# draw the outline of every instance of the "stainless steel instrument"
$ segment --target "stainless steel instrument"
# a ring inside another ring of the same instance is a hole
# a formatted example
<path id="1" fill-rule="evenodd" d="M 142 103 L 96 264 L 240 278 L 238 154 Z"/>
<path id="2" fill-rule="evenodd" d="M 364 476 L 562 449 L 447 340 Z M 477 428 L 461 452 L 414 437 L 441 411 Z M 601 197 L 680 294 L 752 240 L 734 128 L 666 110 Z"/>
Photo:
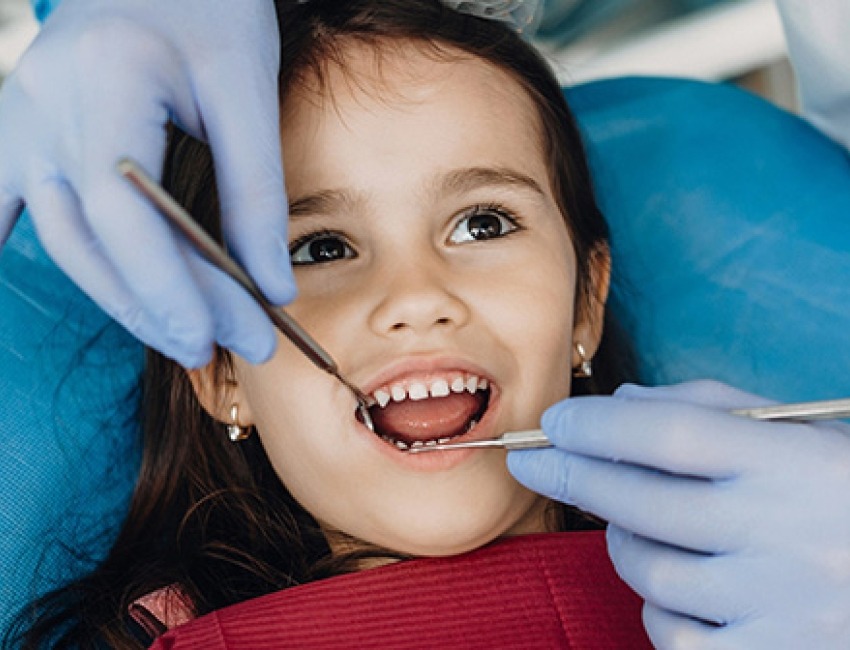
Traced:
<path id="1" fill-rule="evenodd" d="M 826 419 L 840 419 L 850 417 L 850 398 L 843 399 L 786 404 L 731 410 L 730 414 L 758 420 L 789 421 L 803 422 Z M 409 449 L 409 453 L 417 453 L 446 450 L 476 448 L 492 448 L 512 450 L 552 447 L 552 444 L 540 429 L 507 432 L 496 438 L 472 441 L 438 443 Z"/>
<path id="2" fill-rule="evenodd" d="M 199 226 L 192 216 L 133 160 L 124 157 L 117 165 L 118 171 L 149 201 L 164 215 L 175 228 L 185 236 L 208 261 L 232 278 L 250 294 L 277 328 L 312 362 L 319 368 L 335 377 L 353 393 L 358 403 L 358 410 L 363 421 L 370 429 L 375 430 L 368 409 L 372 402 L 363 392 L 344 377 L 333 359 L 285 310 L 270 303 L 250 276 L 222 247 Z"/>

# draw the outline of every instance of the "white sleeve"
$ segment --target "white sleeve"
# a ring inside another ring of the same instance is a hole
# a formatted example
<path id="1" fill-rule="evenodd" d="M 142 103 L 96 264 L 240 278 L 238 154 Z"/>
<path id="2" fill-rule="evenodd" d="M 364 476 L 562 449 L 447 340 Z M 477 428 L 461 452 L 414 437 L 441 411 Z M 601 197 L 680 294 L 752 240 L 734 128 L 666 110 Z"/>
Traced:
<path id="1" fill-rule="evenodd" d="M 785 28 L 791 60 L 796 73 L 804 115 L 820 130 L 850 149 L 850 0 L 776 0 Z"/>

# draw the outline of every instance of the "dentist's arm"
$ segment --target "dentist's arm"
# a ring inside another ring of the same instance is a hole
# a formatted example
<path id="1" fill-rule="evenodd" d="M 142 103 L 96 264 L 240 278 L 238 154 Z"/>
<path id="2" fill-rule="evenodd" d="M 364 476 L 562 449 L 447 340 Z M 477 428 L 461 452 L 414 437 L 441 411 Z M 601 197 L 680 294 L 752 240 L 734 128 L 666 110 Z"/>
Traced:
<path id="1" fill-rule="evenodd" d="M 609 551 L 620 576 L 645 599 L 644 621 L 651 640 L 659 649 L 770 650 L 813 648 L 828 650 L 850 647 L 850 427 L 839 423 L 805 424 L 758 422 L 727 414 L 728 409 L 757 405 L 757 398 L 718 384 L 708 382 L 655 389 L 625 387 L 612 397 L 571 398 L 548 410 L 542 426 L 556 448 L 509 453 L 509 468 L 518 479 L 533 490 L 591 512 L 611 522 L 608 533 Z"/>
<path id="2" fill-rule="evenodd" d="M 850 150 L 850 0 L 776 0 L 784 24 L 791 61 L 796 73 L 803 111 L 815 126 Z"/>
<path id="3" fill-rule="evenodd" d="M 215 341 L 256 362 L 268 358 L 275 347 L 274 329 L 253 301 L 177 241 L 161 217 L 115 172 L 114 166 L 123 155 L 135 158 L 156 178 L 162 171 L 166 123 L 171 120 L 212 146 L 222 204 L 224 230 L 229 244 L 272 301 L 286 304 L 294 295 L 286 238 L 287 211 L 279 139 L 277 85 L 280 40 L 272 0 L 64 0 L 48 19 L 38 37 L 0 91 L 0 245 L 5 241 L 24 205 L 30 212 L 42 244 L 59 266 L 104 309 L 146 343 L 191 367 L 208 361 Z"/>

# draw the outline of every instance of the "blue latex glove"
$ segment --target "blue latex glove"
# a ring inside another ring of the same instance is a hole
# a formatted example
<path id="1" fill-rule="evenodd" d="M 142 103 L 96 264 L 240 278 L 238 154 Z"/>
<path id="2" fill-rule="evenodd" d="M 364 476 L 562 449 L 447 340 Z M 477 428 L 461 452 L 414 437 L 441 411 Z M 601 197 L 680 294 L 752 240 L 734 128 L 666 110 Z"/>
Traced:
<path id="1" fill-rule="evenodd" d="M 25 203 L 32 215 L 41 242 L 55 262 L 105 310 L 146 343 L 191 367 L 208 361 L 214 340 L 256 362 L 270 357 L 275 345 L 274 329 L 252 300 L 175 238 L 165 223 L 113 169 L 125 154 L 135 158 L 155 177 L 160 177 L 165 141 L 164 125 L 171 118 L 191 134 L 212 144 L 222 202 L 224 231 L 229 244 L 273 303 L 290 302 L 295 292 L 288 255 L 286 223 L 287 210 L 279 140 L 277 81 L 280 53 L 276 16 L 272 0 L 63 0 L 0 93 L 0 245 L 4 242 Z"/>
<path id="2" fill-rule="evenodd" d="M 758 405 L 765 401 L 716 383 L 702 382 L 655 389 L 626 386 L 613 397 L 576 397 L 557 404 L 544 414 L 543 429 L 557 447 L 549 450 L 510 452 L 507 465 L 518 480 L 536 491 L 595 514 L 611 522 L 608 534 L 609 553 L 621 577 L 645 599 L 644 621 L 652 642 L 659 648 L 767 650 L 813 648 L 826 650 L 850 647 L 850 427 L 839 423 L 803 424 L 758 422 L 726 414 L 727 409 Z"/>

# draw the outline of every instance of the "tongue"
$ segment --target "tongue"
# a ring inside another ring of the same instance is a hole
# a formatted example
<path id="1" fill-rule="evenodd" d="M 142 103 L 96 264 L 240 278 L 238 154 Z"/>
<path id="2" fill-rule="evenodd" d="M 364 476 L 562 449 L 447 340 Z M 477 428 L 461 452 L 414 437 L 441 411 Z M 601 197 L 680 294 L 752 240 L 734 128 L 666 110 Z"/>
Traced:
<path id="1" fill-rule="evenodd" d="M 371 414 L 377 431 L 408 442 L 419 440 L 423 441 L 453 436 L 462 433 L 470 420 L 481 408 L 484 397 L 481 393 L 471 394 L 465 392 L 451 394 L 445 397 L 427 399 L 416 401 L 408 399 L 401 402 L 391 402 L 385 407 L 372 409 Z"/>

